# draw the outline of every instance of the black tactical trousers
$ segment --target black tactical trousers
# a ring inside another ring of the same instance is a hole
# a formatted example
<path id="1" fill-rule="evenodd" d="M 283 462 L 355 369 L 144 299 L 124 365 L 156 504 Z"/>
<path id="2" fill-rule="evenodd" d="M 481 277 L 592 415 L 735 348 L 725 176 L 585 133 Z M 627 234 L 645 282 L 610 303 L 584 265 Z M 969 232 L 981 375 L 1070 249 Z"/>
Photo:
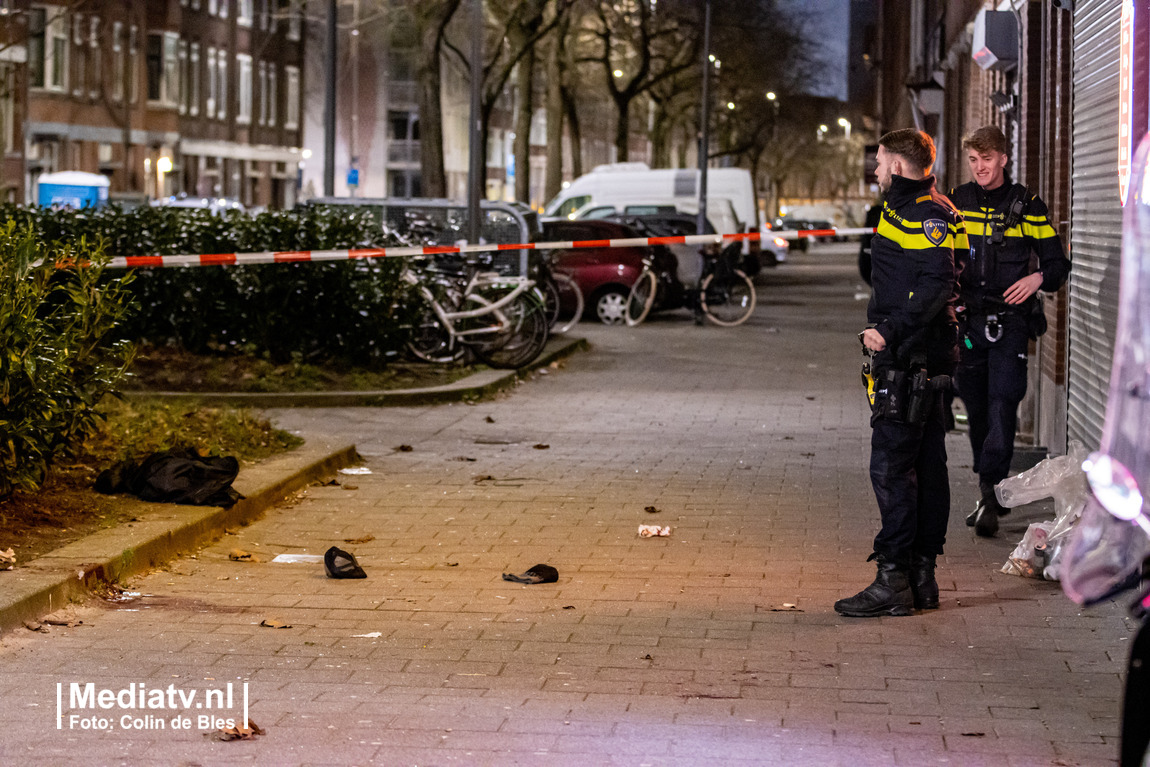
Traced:
<path id="1" fill-rule="evenodd" d="M 881 528 L 874 542 L 874 552 L 892 561 L 907 565 L 912 554 L 942 555 L 950 509 L 950 494 L 945 443 L 946 428 L 941 393 L 937 393 L 925 423 L 917 425 L 884 418 L 872 419 L 870 475 L 881 517 Z"/>
<path id="2" fill-rule="evenodd" d="M 1025 394 L 1027 386 L 1027 353 L 1028 337 L 1023 319 L 1016 316 L 1002 317 L 1003 335 L 997 342 L 991 343 L 986 339 L 983 324 L 978 320 L 971 322 L 966 334 L 973 348 L 961 347 L 961 359 L 956 378 L 957 387 L 968 414 L 969 435 L 973 456 L 973 470 L 980 476 L 980 485 L 984 488 L 992 487 L 1008 476 L 1013 453 L 1017 419 L 1017 409 Z"/>

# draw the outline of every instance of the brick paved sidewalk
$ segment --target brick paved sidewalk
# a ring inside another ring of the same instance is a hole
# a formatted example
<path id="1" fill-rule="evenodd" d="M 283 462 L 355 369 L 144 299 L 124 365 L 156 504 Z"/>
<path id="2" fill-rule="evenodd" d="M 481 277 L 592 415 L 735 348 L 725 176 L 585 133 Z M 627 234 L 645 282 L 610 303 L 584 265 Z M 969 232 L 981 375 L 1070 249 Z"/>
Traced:
<path id="1" fill-rule="evenodd" d="M 823 247 L 767 275 L 755 318 L 740 328 L 696 327 L 682 314 L 634 328 L 587 328 L 593 348 L 495 401 L 472 406 L 275 411 L 282 426 L 340 435 L 356 442 L 372 475 L 341 477 L 213 545 L 133 584 L 142 596 L 128 603 L 71 608 L 85 625 L 7 639 L 0 648 L 0 762 L 171 764 L 448 764 L 1087 765 L 1114 763 L 1121 667 L 1132 630 L 1119 604 L 1079 611 L 1054 584 L 1006 576 L 996 571 L 1038 509 L 1015 510 L 998 540 L 976 540 L 961 518 L 976 490 L 963 435 L 949 441 L 956 507 L 940 575 L 943 608 L 908 618 L 845 620 L 830 605 L 869 582 L 874 568 L 865 562 L 878 519 L 865 468 L 870 439 L 858 377 L 857 331 L 862 315 L 850 249 Z M 110 732 L 92 732 L 56 724 L 56 685 L 87 681 L 117 691 L 133 683 L 193 690 L 248 685 L 251 717 L 268 732 L 254 741 L 215 743 L 198 731 L 124 730 L 116 707 Z M 366 580 L 332 581 L 314 564 L 271 564 L 276 553 L 319 554 L 334 543 L 354 551 L 369 575 Z M 559 568 L 559 583 L 525 586 L 500 580 L 542 561 Z M 672 526 L 671 537 L 640 539 L 635 530 L 644 522 Z M 228 560 L 236 547 L 262 556 L 260 564 Z M 258 625 L 271 618 L 292 625 L 281 630 Z"/>

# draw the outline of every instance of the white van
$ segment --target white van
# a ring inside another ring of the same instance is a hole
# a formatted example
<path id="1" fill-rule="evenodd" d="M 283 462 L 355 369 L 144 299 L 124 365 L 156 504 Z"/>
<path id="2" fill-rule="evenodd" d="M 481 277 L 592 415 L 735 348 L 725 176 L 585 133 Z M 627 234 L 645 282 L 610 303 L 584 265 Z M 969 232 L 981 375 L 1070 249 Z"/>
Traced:
<path id="1" fill-rule="evenodd" d="M 598 166 L 591 172 L 575 179 L 544 207 L 544 216 L 574 219 L 601 217 L 624 212 L 624 206 L 672 206 L 679 212 L 697 211 L 699 170 L 667 169 L 651 170 L 645 163 L 618 163 Z M 737 219 L 738 231 L 748 231 L 759 227 L 750 172 L 740 168 L 712 168 L 707 173 L 708 214 L 711 218 L 713 208 L 729 206 Z"/>

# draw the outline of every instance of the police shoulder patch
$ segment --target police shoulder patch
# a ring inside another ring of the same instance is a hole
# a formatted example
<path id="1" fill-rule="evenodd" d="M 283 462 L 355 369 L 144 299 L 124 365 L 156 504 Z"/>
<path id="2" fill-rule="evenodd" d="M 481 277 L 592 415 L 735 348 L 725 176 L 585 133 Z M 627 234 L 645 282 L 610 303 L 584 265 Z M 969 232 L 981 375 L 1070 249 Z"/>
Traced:
<path id="1" fill-rule="evenodd" d="M 948 230 L 947 224 L 942 219 L 926 219 L 922 224 L 924 234 L 931 243 L 935 245 L 941 245 L 947 236 Z"/>

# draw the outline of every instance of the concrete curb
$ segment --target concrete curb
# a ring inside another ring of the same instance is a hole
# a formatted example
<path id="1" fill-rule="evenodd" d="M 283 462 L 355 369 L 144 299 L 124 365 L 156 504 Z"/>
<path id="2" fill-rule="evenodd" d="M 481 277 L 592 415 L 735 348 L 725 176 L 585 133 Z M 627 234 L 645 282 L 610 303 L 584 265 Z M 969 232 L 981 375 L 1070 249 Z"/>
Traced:
<path id="1" fill-rule="evenodd" d="M 241 472 L 233 486 L 246 497 L 228 509 L 125 501 L 138 507 L 137 521 L 89 535 L 9 572 L 0 573 L 0 635 L 21 626 L 25 620 L 35 620 L 88 595 L 92 589 L 159 566 L 222 536 L 227 528 L 250 524 L 276 503 L 313 482 L 357 461 L 355 446 L 315 437 L 298 450 L 277 456 Z"/>
<path id="2" fill-rule="evenodd" d="M 509 388 L 534 370 L 588 348 L 589 344 L 585 339 L 562 336 L 550 340 L 541 355 L 528 365 L 515 370 L 484 370 L 447 385 L 418 389 L 324 392 L 246 393 L 130 392 L 125 395 L 132 398 L 153 397 L 200 402 L 206 404 L 255 407 L 259 408 L 302 407 L 413 406 L 479 400 Z"/>

